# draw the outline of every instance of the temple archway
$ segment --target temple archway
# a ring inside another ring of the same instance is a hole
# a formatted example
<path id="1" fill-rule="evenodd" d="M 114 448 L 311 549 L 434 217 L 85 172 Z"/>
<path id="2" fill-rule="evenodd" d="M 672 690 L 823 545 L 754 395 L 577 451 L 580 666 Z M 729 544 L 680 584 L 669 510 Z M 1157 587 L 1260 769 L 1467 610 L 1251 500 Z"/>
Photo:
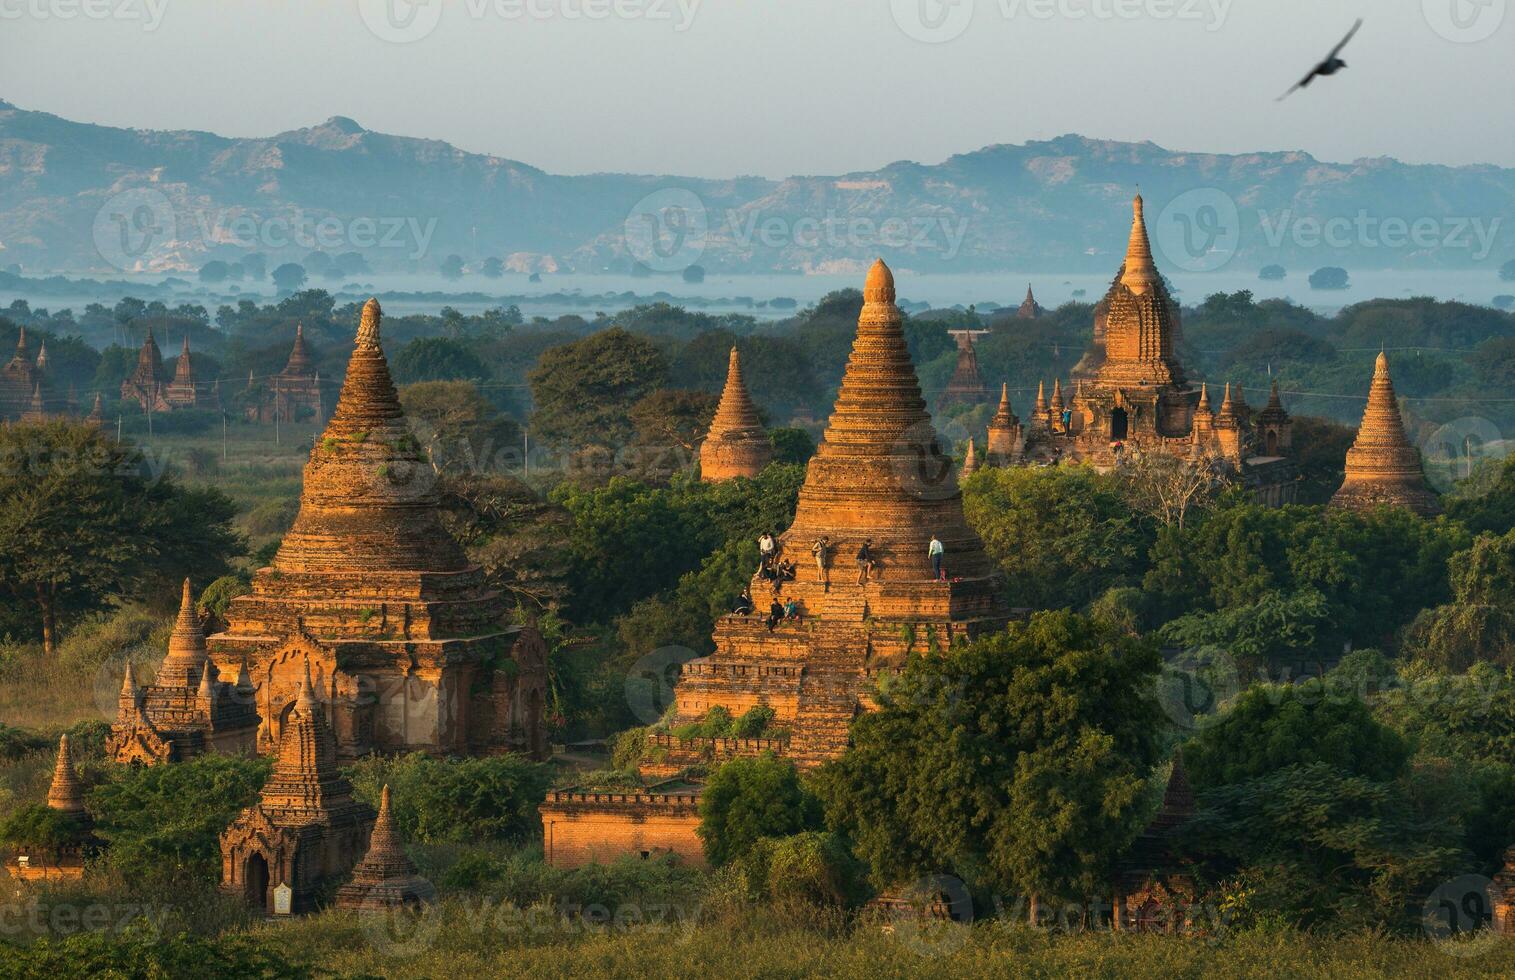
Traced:
<path id="1" fill-rule="evenodd" d="M 1111 410 L 1110 435 L 1111 440 L 1124 440 L 1127 436 L 1129 423 L 1127 413 L 1125 409 L 1117 407 Z"/>
<path id="2" fill-rule="evenodd" d="M 1271 429 L 1267 431 L 1265 438 L 1266 452 L 1267 456 L 1278 456 L 1278 435 L 1276 431 Z"/>

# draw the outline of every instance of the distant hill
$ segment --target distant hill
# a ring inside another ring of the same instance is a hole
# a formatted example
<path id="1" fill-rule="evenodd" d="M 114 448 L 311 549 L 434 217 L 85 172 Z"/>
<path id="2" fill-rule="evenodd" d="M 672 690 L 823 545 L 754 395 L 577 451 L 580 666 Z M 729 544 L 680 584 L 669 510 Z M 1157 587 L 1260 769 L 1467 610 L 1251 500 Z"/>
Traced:
<path id="1" fill-rule="evenodd" d="M 196 131 L 143 131 L 78 123 L 0 103 L 0 267 L 19 262 L 27 271 L 195 271 L 209 259 L 237 260 L 251 247 L 276 263 L 299 259 L 318 246 L 330 253 L 360 251 L 374 271 L 433 270 L 451 253 L 471 264 L 494 256 L 514 271 L 631 271 L 638 263 L 669 272 L 695 261 L 710 271 L 754 272 L 860 271 L 878 254 L 907 271 L 1114 271 L 1125 241 L 1132 190 L 1140 185 L 1163 263 L 1256 268 L 1273 261 L 1303 271 L 1323 265 L 1489 267 L 1515 256 L 1515 230 L 1502 227 L 1515 212 L 1515 170 L 1489 166 L 1407 165 L 1384 157 L 1335 165 L 1296 151 L 1231 155 L 1173 152 L 1153 144 L 1096 140 L 1072 135 L 1020 145 L 994 145 L 931 165 L 907 162 L 840 176 L 712 179 L 620 174 L 556 176 L 515 160 L 462 151 L 444 142 L 375 133 L 344 117 L 264 138 L 233 139 Z M 1335 238 L 1315 245 L 1308 219 L 1344 221 Z M 1385 218 L 1404 221 L 1406 232 L 1379 226 Z M 1418 244 L 1407 232 L 1421 218 Z"/>

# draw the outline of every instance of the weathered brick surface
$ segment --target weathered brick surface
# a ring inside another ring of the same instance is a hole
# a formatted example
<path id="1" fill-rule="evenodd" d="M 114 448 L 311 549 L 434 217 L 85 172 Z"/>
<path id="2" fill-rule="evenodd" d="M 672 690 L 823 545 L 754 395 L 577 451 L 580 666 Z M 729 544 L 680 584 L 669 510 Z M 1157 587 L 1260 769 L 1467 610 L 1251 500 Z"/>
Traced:
<path id="1" fill-rule="evenodd" d="M 552 792 L 539 809 L 543 817 L 544 849 L 547 861 L 554 866 L 572 868 L 593 862 L 608 863 L 626 854 L 651 857 L 670 853 L 694 867 L 706 867 L 706 861 L 697 830 L 699 825 L 698 792 L 659 792 L 655 788 L 638 792 Z"/>

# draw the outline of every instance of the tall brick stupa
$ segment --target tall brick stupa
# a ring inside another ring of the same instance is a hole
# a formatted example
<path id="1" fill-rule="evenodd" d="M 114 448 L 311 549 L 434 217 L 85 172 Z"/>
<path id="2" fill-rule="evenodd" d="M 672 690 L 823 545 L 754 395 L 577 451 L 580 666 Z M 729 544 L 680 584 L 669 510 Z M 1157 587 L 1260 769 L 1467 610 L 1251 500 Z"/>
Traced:
<path id="1" fill-rule="evenodd" d="M 737 348 L 732 346 L 729 357 L 727 377 L 717 411 L 699 451 L 701 478 L 706 481 L 717 481 L 740 477 L 756 477 L 772 459 L 772 447 L 745 384 Z"/>
<path id="2" fill-rule="evenodd" d="M 375 751 L 474 754 L 508 748 L 544 755 L 545 657 L 538 656 L 536 631 L 507 624 L 507 607 L 441 523 L 434 474 L 406 423 L 381 345 L 381 308 L 375 298 L 365 304 L 340 398 L 323 434 L 312 447 L 297 517 L 269 566 L 255 573 L 251 593 L 233 599 L 226 612 L 227 630 L 208 638 L 209 652 L 224 674 L 248 663 L 259 717 L 258 750 L 267 754 L 278 745 L 307 669 L 343 759 Z"/>
<path id="3" fill-rule="evenodd" d="M 1377 357 L 1368 400 L 1354 444 L 1347 452 L 1345 480 L 1330 502 L 1332 506 L 1357 510 L 1367 509 L 1376 505 L 1403 506 L 1423 515 L 1436 513 L 1440 509 L 1437 497 L 1426 485 L 1419 453 L 1405 433 L 1390 374 L 1387 356 L 1382 351 Z"/>

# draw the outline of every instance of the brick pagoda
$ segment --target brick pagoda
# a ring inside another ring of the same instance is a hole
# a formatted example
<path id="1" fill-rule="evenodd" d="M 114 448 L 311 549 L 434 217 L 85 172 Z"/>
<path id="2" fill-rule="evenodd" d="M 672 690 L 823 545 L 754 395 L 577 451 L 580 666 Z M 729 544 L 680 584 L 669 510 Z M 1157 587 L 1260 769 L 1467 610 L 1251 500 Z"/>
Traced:
<path id="1" fill-rule="evenodd" d="M 274 769 L 256 804 L 242 811 L 220 837 L 223 889 L 268 912 L 297 914 L 312 911 L 323 887 L 344 877 L 363 853 L 375 821 L 374 809 L 352 798 L 350 785 L 339 772 L 335 739 L 307 675 L 283 728 Z M 289 908 L 281 909 L 276 900 L 281 885 L 291 890 Z"/>
<path id="2" fill-rule="evenodd" d="M 307 670 L 344 760 L 375 751 L 466 755 L 514 748 L 542 758 L 545 754 L 546 655 L 536 630 L 508 625 L 506 604 L 441 524 L 433 472 L 407 426 L 380 342 L 381 312 L 377 299 L 365 304 L 338 404 L 306 467 L 299 513 L 270 566 L 255 573 L 251 593 L 233 599 L 226 612 L 227 629 L 209 638 L 209 654 L 223 667 L 249 663 L 259 717 L 258 751 L 270 752 L 279 744 Z"/>
<path id="3" fill-rule="evenodd" d="M 235 683 L 221 681 L 215 664 L 208 659 L 206 638 L 192 598 L 189 579 L 184 580 L 181 606 L 164 658 L 153 683 L 139 687 L 128 662 L 118 705 L 118 715 L 105 745 L 107 754 L 118 762 L 152 764 L 186 759 L 209 752 L 225 754 L 253 753 L 258 725 L 249 678 L 244 664 Z"/>
<path id="4" fill-rule="evenodd" d="M 196 387 L 190 350 L 188 333 L 184 337 L 181 352 L 176 362 L 174 376 L 164 389 L 164 399 L 171 408 L 192 408 L 201 407 Z"/>
<path id="5" fill-rule="evenodd" d="M 990 397 L 980 375 L 975 346 L 975 337 L 985 335 L 989 331 L 964 329 L 948 331 L 957 344 L 957 359 L 954 371 L 938 401 L 938 410 L 942 411 L 952 406 L 961 404 L 971 406 L 981 404 Z"/>
<path id="6" fill-rule="evenodd" d="M 436 891 L 431 882 L 418 874 L 415 865 L 406 854 L 392 817 L 390 788 L 387 784 L 382 788 L 381 802 L 365 855 L 354 869 L 350 880 L 337 891 L 336 907 L 366 912 L 382 912 L 402 908 L 413 908 L 435 901 Z"/>
<path id="7" fill-rule="evenodd" d="M 1438 498 L 1426 485 L 1419 452 L 1409 441 L 1405 433 L 1390 374 L 1387 355 L 1381 351 L 1376 360 L 1368 400 L 1354 444 L 1347 452 L 1345 480 L 1331 500 L 1331 506 L 1362 511 L 1378 505 L 1403 506 L 1424 516 L 1440 511 Z"/>
<path id="8" fill-rule="evenodd" d="M 122 401 L 136 401 L 147 411 L 169 411 L 173 408 L 166 396 L 168 384 L 160 352 L 149 323 L 143 345 L 139 351 L 137 364 L 131 375 L 122 384 L 120 393 Z"/>
<path id="9" fill-rule="evenodd" d="M 69 840 L 46 846 L 20 845 L 9 868 L 14 878 L 24 881 L 73 880 L 83 876 L 86 859 L 96 843 L 92 832 L 93 821 L 84 804 L 82 785 L 72 764 L 68 735 L 60 736 L 55 769 L 46 800 L 47 807 L 70 818 L 76 831 Z"/>
<path id="10" fill-rule="evenodd" d="M 742 375 L 738 350 L 733 346 L 730 352 L 727 377 L 717 411 L 699 451 L 701 480 L 717 481 L 740 477 L 756 477 L 772 459 L 772 447 L 748 392 Z"/>
<path id="11" fill-rule="evenodd" d="M 964 518 L 953 462 L 939 447 L 906 345 L 890 271 L 880 260 L 868 273 L 858 330 L 832 417 L 808 469 L 792 526 L 778 538 L 779 555 L 796 561 L 800 578 L 783 584 L 782 597 L 796 599 L 804 618 L 768 629 L 761 615 L 722 617 L 714 630 L 715 653 L 686 663 L 675 689 L 675 726 L 698 721 L 718 706 L 736 716 L 759 704 L 770 708 L 787 738 L 665 740 L 661 773 L 708 759 L 773 751 L 808 770 L 844 752 L 853 716 L 871 706 L 874 681 L 899 670 L 911 654 L 924 654 L 1003 628 L 1008 619 L 1002 579 Z M 671 851 L 696 864 L 703 861 L 697 838 L 699 787 L 665 781 L 641 791 L 560 791 L 541 806 L 549 860 L 565 866 L 617 854 Z M 947 580 L 934 579 L 927 546 L 934 534 L 945 545 Z M 860 583 L 854 555 L 867 540 L 878 567 L 866 583 Z M 829 584 L 821 579 L 810 549 L 824 535 L 830 542 Z M 765 604 L 773 592 L 770 582 L 754 574 L 751 591 Z"/>
<path id="12" fill-rule="evenodd" d="M 1035 299 L 1032 290 L 1031 284 L 1028 283 L 1026 294 L 1015 315 L 1019 319 L 1033 319 L 1041 317 L 1042 309 Z"/>
<path id="13" fill-rule="evenodd" d="M 44 387 L 47 363 L 44 344 L 35 358 L 31 353 L 25 327 L 19 329 L 17 345 L 11 359 L 0 368 L 0 420 L 15 421 L 42 417 L 45 405 Z"/>
<path id="14" fill-rule="evenodd" d="M 267 423 L 276 420 L 287 424 L 307 415 L 319 422 L 323 417 L 323 403 L 320 376 L 303 335 L 303 324 L 297 324 L 295 338 L 286 364 L 282 370 L 271 377 L 258 398 L 248 405 L 246 415 L 249 420 Z"/>

